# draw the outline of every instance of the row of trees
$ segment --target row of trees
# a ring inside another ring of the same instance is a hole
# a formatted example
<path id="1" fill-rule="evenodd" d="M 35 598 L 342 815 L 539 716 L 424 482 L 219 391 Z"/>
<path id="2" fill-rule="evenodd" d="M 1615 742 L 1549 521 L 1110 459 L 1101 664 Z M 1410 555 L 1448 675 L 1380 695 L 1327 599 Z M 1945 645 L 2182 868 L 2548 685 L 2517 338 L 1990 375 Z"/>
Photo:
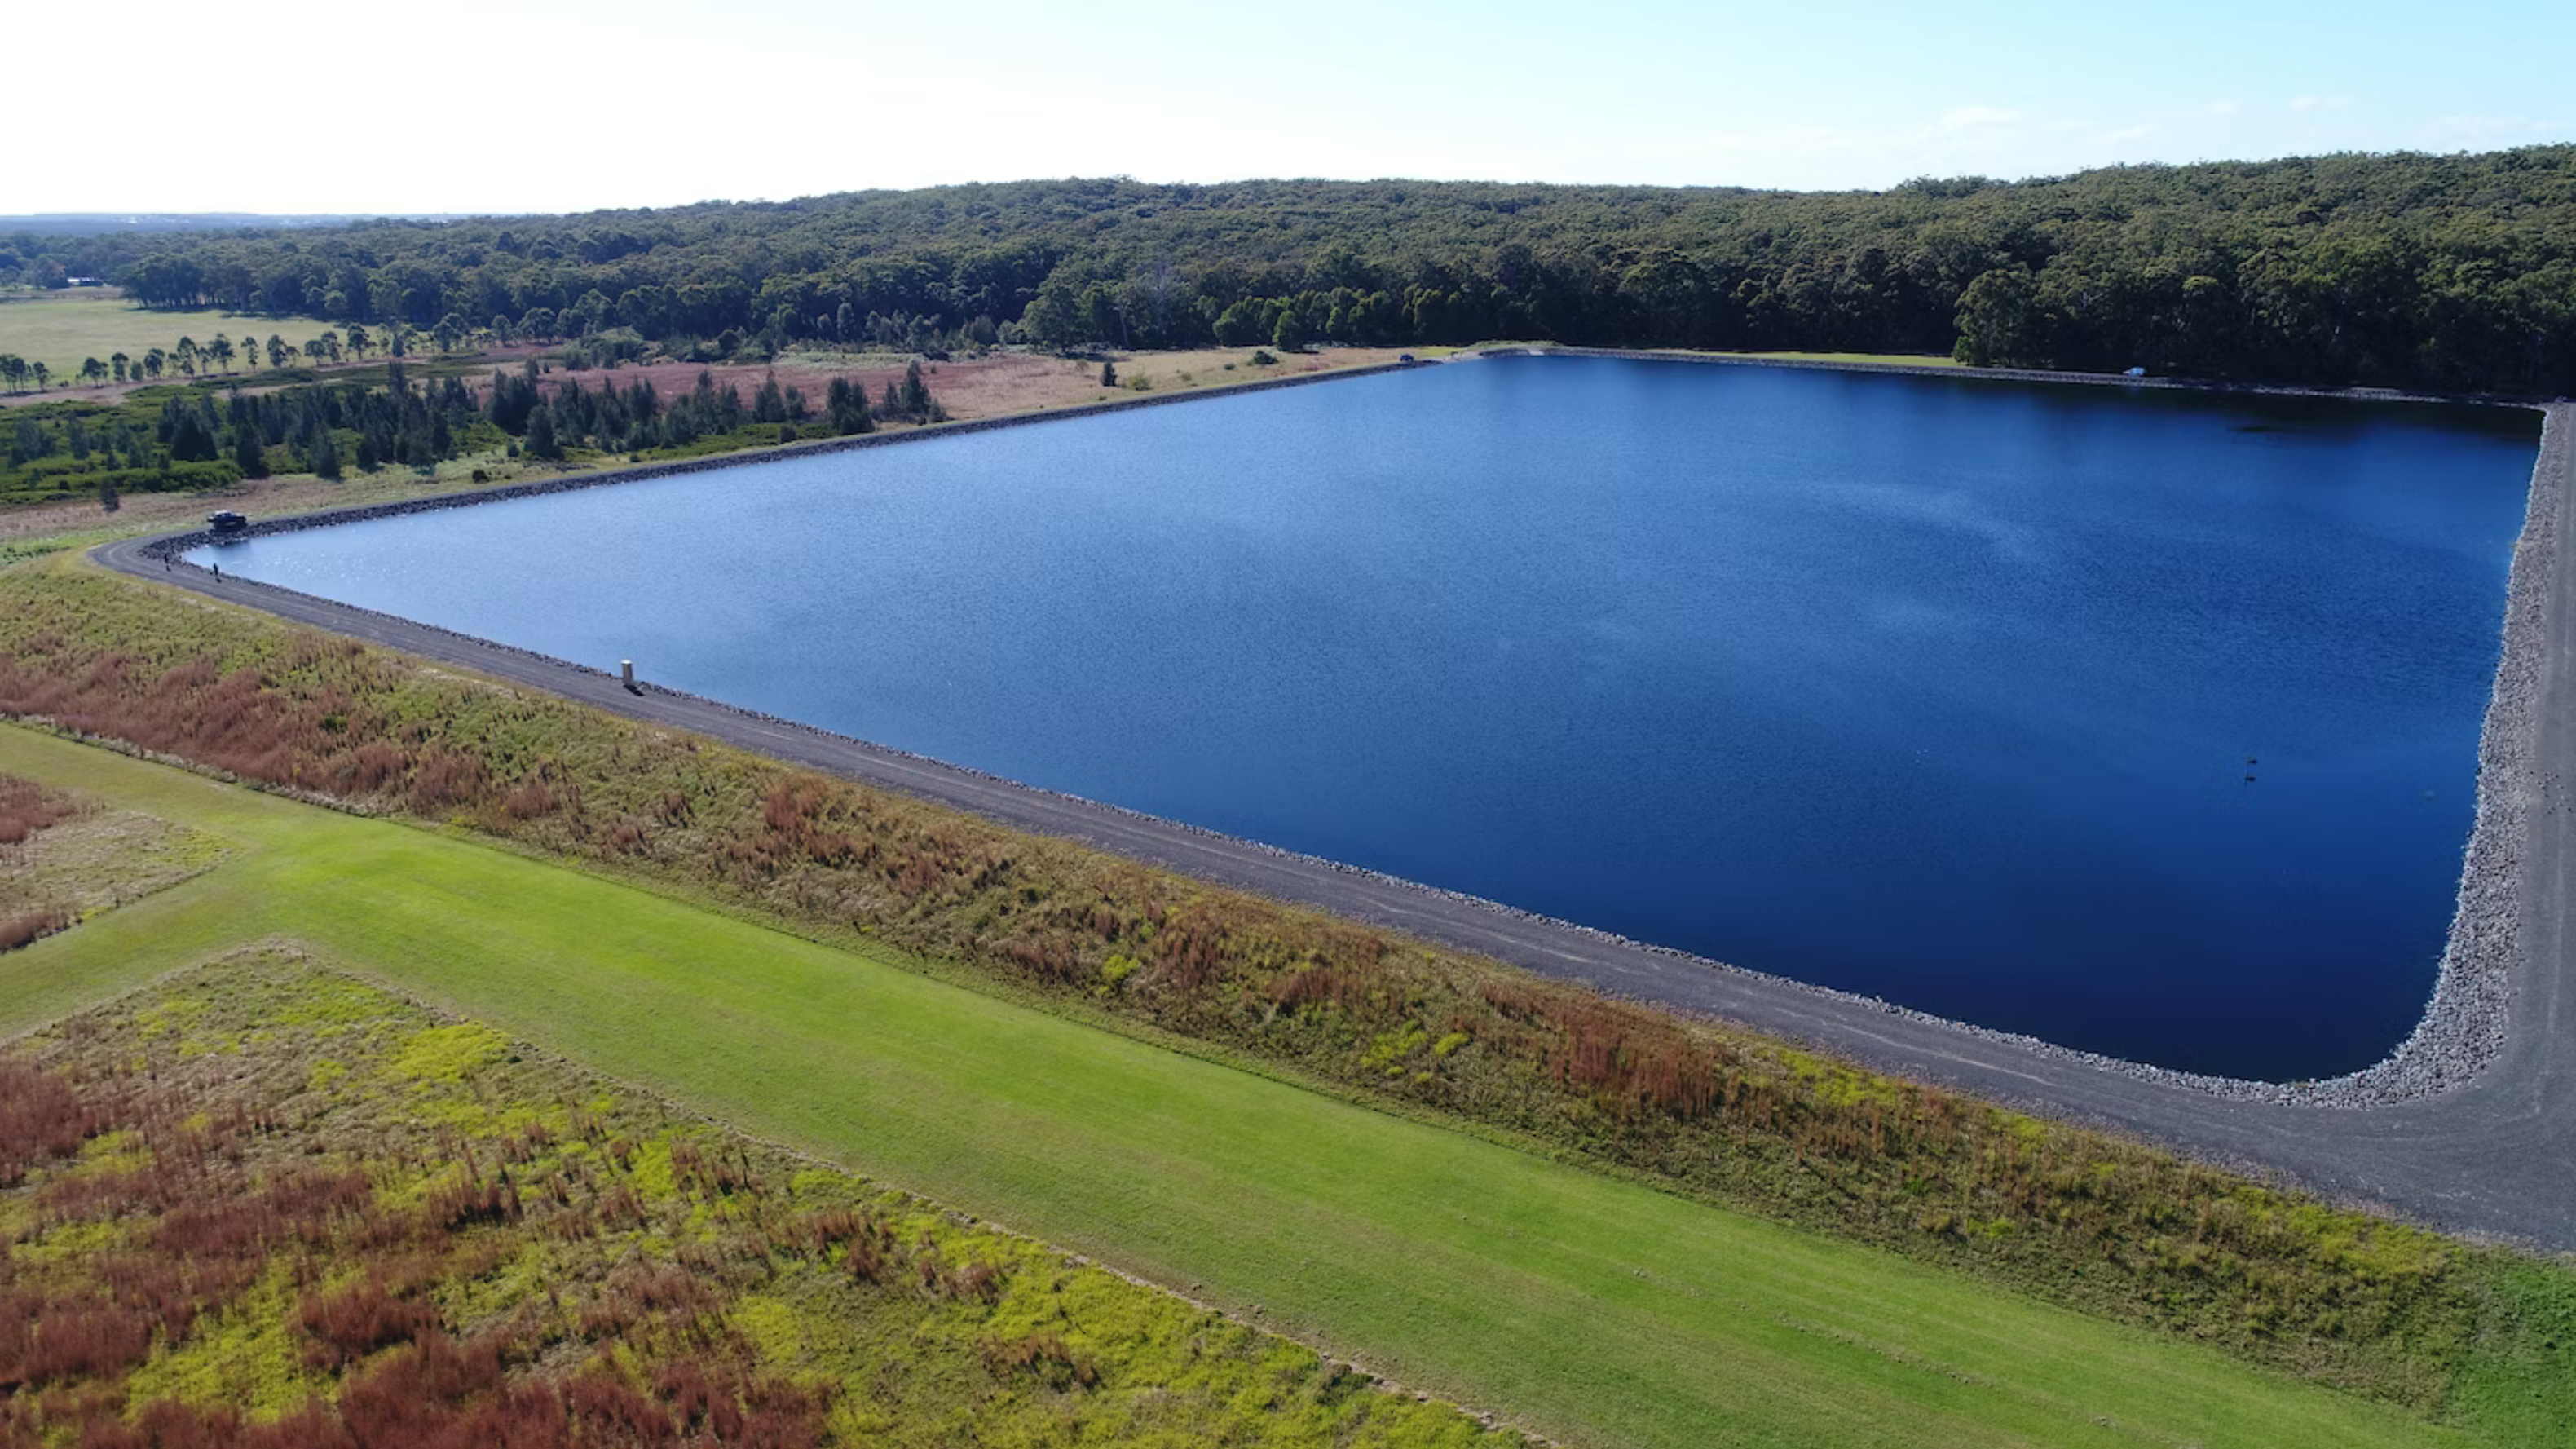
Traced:
<path id="1" fill-rule="evenodd" d="M 562 459 L 570 447 L 587 447 L 610 453 L 634 453 L 650 448 L 684 448 L 705 437 L 733 432 L 756 420 L 735 386 L 717 387 L 710 373 L 701 372 L 692 390 L 665 401 L 649 380 L 638 380 L 621 389 L 612 383 L 586 390 L 576 378 L 562 378 L 549 389 L 540 384 L 538 366 L 532 361 L 517 375 L 495 372 L 486 399 L 486 417 L 505 433 L 520 439 L 528 455 L 547 461 Z M 783 397 L 777 405 L 778 421 L 788 421 Z M 796 420 L 801 420 L 805 410 L 801 393 L 796 401 Z"/>
<path id="2" fill-rule="evenodd" d="M 212 393 L 198 390 L 165 399 L 155 436 L 175 462 L 232 460 L 246 478 L 268 477 L 279 448 L 289 468 L 337 480 L 348 462 L 369 473 L 387 466 L 426 467 L 457 456 L 465 447 L 490 444 L 489 432 L 477 434 L 484 412 L 473 392 L 454 377 L 414 386 L 395 363 L 386 386 L 310 385 L 261 394 L 234 392 L 218 404 Z"/>
<path id="3" fill-rule="evenodd" d="M 2125 167 L 2028 182 L 1920 181 L 1877 193 L 1791 194 L 1708 189 L 1294 182 L 1158 186 L 1115 180 L 982 185 L 577 216 L 50 242 L 66 265 L 103 268 L 152 306 L 252 308 L 438 331 L 577 338 L 622 328 L 649 342 L 731 338 L 766 345 L 923 345 L 928 339 L 1022 338 L 1059 348 L 1324 340 L 1408 344 L 1519 336 L 1589 344 L 1951 352 L 1981 361 L 2459 387 L 2576 390 L 2576 146 L 2476 155 L 2348 155 L 2252 164 Z"/>
<path id="4" fill-rule="evenodd" d="M 930 392 L 917 360 L 899 382 L 889 382 L 873 408 L 861 388 L 841 376 L 831 379 L 819 419 L 804 391 L 768 376 L 747 405 L 736 386 L 718 386 L 710 372 L 701 371 L 690 391 L 665 400 L 648 379 L 587 389 L 573 376 L 548 381 L 532 359 L 515 374 L 495 371 L 484 400 L 484 417 L 502 433 L 521 440 L 528 455 L 554 461 L 574 446 L 630 455 L 649 449 L 688 450 L 702 440 L 753 428 L 778 428 L 777 438 L 854 435 L 874 431 L 879 419 L 917 423 L 945 421 L 947 414 Z"/>
<path id="5" fill-rule="evenodd" d="M 560 461 L 576 448 L 621 455 L 654 450 L 701 451 L 750 443 L 873 432 L 881 420 L 928 424 L 947 418 L 916 362 L 873 403 L 848 378 L 833 378 L 819 412 L 802 390 L 768 377 L 747 403 L 739 390 L 702 371 L 692 389 L 666 400 L 648 379 L 587 389 L 572 376 L 549 377 L 534 360 L 514 372 L 496 372 L 481 390 L 453 377 L 415 383 L 396 359 L 384 384 L 312 383 L 257 393 L 206 384 L 106 407 L 65 401 L 13 409 L 0 433 L 0 503 L 52 500 L 93 492 L 112 509 L 120 492 L 214 487 L 278 472 L 307 472 L 329 479 L 396 466 L 426 468 L 471 452 L 511 449 L 542 461 Z"/>
<path id="6" fill-rule="evenodd" d="M 351 358 L 362 361 L 379 348 L 399 357 L 405 354 L 404 329 L 397 325 L 375 335 L 362 323 L 352 323 L 345 332 L 329 328 L 300 344 L 291 344 L 274 332 L 264 343 L 249 335 L 237 342 L 219 331 L 204 345 L 183 334 L 172 349 L 150 348 L 138 357 L 119 351 L 106 360 L 86 358 L 75 380 L 89 384 L 234 374 L 237 364 L 254 371 L 263 364 L 275 371 L 300 361 L 314 367 Z M 0 381 L 9 391 L 46 390 L 54 376 L 47 364 L 0 353 Z"/>
<path id="7" fill-rule="evenodd" d="M 0 483 L 0 502 L 62 497 L 94 491 L 110 507 L 119 491 L 212 487 L 287 470 L 338 480 L 351 466 L 367 473 L 394 466 L 427 467 L 476 449 L 498 448 L 505 441 L 473 389 L 453 378 L 422 384 L 409 380 L 396 362 L 385 385 L 309 384 L 256 394 L 203 387 L 174 392 L 153 404 L 133 401 L 110 409 L 58 403 L 14 411 Z"/>

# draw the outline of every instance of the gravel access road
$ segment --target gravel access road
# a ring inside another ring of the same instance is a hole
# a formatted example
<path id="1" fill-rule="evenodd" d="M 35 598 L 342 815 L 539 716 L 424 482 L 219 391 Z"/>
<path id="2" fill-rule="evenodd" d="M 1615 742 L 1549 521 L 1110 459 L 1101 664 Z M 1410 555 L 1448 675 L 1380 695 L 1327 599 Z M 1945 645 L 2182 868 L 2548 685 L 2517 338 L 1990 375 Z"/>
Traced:
<path id="1" fill-rule="evenodd" d="M 118 541 L 92 552 L 105 566 L 320 628 L 980 815 L 1009 826 L 1069 839 L 1205 880 L 1380 925 L 1630 998 L 1742 1023 L 1892 1072 L 2061 1118 L 2132 1134 L 2212 1161 L 2282 1177 L 2336 1200 L 2379 1207 L 2448 1230 L 2576 1252 L 2576 946 L 2567 927 L 2576 896 L 2576 817 L 2565 801 L 2576 767 L 2576 508 L 2551 508 L 2553 549 L 2527 586 L 2539 589 L 2543 624 L 2532 641 L 2529 784 L 2511 802 L 2501 860 L 2520 882 L 2498 893 L 2519 904 L 2519 953 L 2506 952 L 2500 1015 L 2470 1079 L 2429 1096 L 2365 1106 L 2263 1100 L 1631 942 L 1496 905 L 1031 787 L 648 685 L 631 694 L 613 675 L 389 616 L 167 561 L 175 537 Z M 2565 493 L 2576 480 L 2576 406 L 2554 405 L 2535 488 Z"/>

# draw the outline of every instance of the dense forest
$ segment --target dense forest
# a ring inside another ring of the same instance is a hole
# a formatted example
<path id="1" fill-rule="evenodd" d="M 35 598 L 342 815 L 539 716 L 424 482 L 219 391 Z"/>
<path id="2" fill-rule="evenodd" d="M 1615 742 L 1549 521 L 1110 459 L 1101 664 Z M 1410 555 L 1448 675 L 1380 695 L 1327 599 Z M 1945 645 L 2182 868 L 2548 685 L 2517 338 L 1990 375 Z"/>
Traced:
<path id="1" fill-rule="evenodd" d="M 1596 344 L 1954 353 L 1970 362 L 2546 393 L 2576 391 L 2576 145 L 2476 155 L 2344 155 L 2260 163 L 2124 167 L 2036 181 L 1921 180 L 1871 194 L 1452 183 L 1265 181 L 1196 186 L 1077 179 L 581 215 L 155 235 L 0 238 L 0 282 L 107 276 L 154 308 L 204 307 L 557 340 L 626 329 L 676 355 L 706 357 L 807 343 L 1021 340 L 1049 348 L 1356 342 L 1407 345 L 1513 338 Z"/>

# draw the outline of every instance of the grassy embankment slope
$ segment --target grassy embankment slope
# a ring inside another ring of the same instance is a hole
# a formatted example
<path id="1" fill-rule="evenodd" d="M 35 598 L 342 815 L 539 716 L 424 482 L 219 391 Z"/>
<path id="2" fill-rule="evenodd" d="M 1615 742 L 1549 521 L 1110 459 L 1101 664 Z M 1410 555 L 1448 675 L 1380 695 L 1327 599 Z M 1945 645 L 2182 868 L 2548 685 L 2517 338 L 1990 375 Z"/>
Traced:
<path id="1" fill-rule="evenodd" d="M 9 727 L 0 728 L 0 768 L 224 837 L 234 854 L 212 871 L 0 960 L 0 1029 L 21 1030 L 248 942 L 276 936 L 757 1131 L 1234 1306 L 1539 1429 L 1594 1443 L 2079 1444 L 2421 1444 L 2498 1442 L 2244 1366 L 2209 1350 L 2043 1306 L 1878 1252 L 1754 1220 L 960 989 L 883 958 L 842 951 L 444 833 L 344 816 Z"/>

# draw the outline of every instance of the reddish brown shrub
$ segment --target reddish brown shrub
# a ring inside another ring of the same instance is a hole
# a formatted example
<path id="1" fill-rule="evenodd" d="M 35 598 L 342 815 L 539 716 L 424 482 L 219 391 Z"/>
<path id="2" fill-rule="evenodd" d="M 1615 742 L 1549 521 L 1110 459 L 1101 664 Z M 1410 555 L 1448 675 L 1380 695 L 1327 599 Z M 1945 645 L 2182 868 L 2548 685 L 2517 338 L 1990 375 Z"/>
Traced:
<path id="1" fill-rule="evenodd" d="M 299 1305 L 298 1322 L 311 1340 L 302 1353 L 309 1366 L 333 1371 L 393 1344 L 415 1341 L 426 1332 L 441 1326 L 438 1313 L 425 1304 L 392 1296 L 380 1280 L 371 1278 L 333 1293 L 305 1297 Z"/>
<path id="2" fill-rule="evenodd" d="M 407 777 L 411 768 L 410 756 L 399 746 L 385 741 L 369 741 L 339 756 L 323 778 L 335 781 L 340 790 L 350 795 L 365 796 L 378 794 Z"/>
<path id="3" fill-rule="evenodd" d="M 988 1304 L 998 1302 L 1004 1290 L 1006 1274 L 994 1264 L 978 1261 L 967 1264 L 950 1277 L 951 1296 L 980 1301 Z"/>
<path id="4" fill-rule="evenodd" d="M 0 1058 L 0 1190 L 22 1183 L 27 1171 L 42 1161 L 72 1156 L 91 1138 L 108 1129 L 105 1114 L 57 1076 L 18 1061 Z"/>
<path id="5" fill-rule="evenodd" d="M 159 1400 L 146 1405 L 131 1425 L 112 1419 L 88 1423 L 78 1443 L 81 1449 L 229 1449 L 242 1443 L 242 1427 L 237 1413 L 228 1408 L 202 1408 L 170 1400 Z"/>
<path id="6" fill-rule="evenodd" d="M 1090 1388 L 1099 1383 L 1097 1366 L 1088 1356 L 1075 1354 L 1057 1333 L 1037 1333 L 1013 1340 L 988 1340 L 979 1347 L 985 1366 L 997 1378 L 1026 1373 L 1057 1389 Z"/>
<path id="7" fill-rule="evenodd" d="M 431 1193 L 425 1212 L 426 1220 L 439 1230 L 452 1233 L 480 1224 L 503 1224 L 517 1221 L 521 1215 L 521 1206 L 514 1188 L 496 1180 L 489 1184 L 469 1182 L 449 1185 Z"/>
<path id="8" fill-rule="evenodd" d="M 558 803 L 554 791 L 544 780 L 528 779 L 511 788 L 503 797 L 503 810 L 514 820 L 526 820 L 550 814 L 554 811 Z"/>
<path id="9" fill-rule="evenodd" d="M 58 792 L 48 791 L 33 781 L 0 772 L 0 848 L 19 846 L 37 833 L 89 811 L 95 806 Z"/>
<path id="10" fill-rule="evenodd" d="M 0 1341 L 0 1390 L 72 1377 L 101 1377 L 141 1365 L 149 1355 L 155 1319 L 150 1313 L 120 1306 L 55 1301 L 46 1303 L 17 1336 L 13 1363 L 10 1344 Z"/>
<path id="11" fill-rule="evenodd" d="M 410 808 L 428 814 L 438 814 L 454 807 L 484 803 L 494 788 L 489 768 L 480 757 L 444 748 L 434 748 L 421 754 L 406 795 Z"/>
<path id="12" fill-rule="evenodd" d="M 0 918 L 0 953 L 21 948 L 47 936 L 69 929 L 77 921 L 69 911 L 58 908 L 40 908 L 29 912 Z"/>

